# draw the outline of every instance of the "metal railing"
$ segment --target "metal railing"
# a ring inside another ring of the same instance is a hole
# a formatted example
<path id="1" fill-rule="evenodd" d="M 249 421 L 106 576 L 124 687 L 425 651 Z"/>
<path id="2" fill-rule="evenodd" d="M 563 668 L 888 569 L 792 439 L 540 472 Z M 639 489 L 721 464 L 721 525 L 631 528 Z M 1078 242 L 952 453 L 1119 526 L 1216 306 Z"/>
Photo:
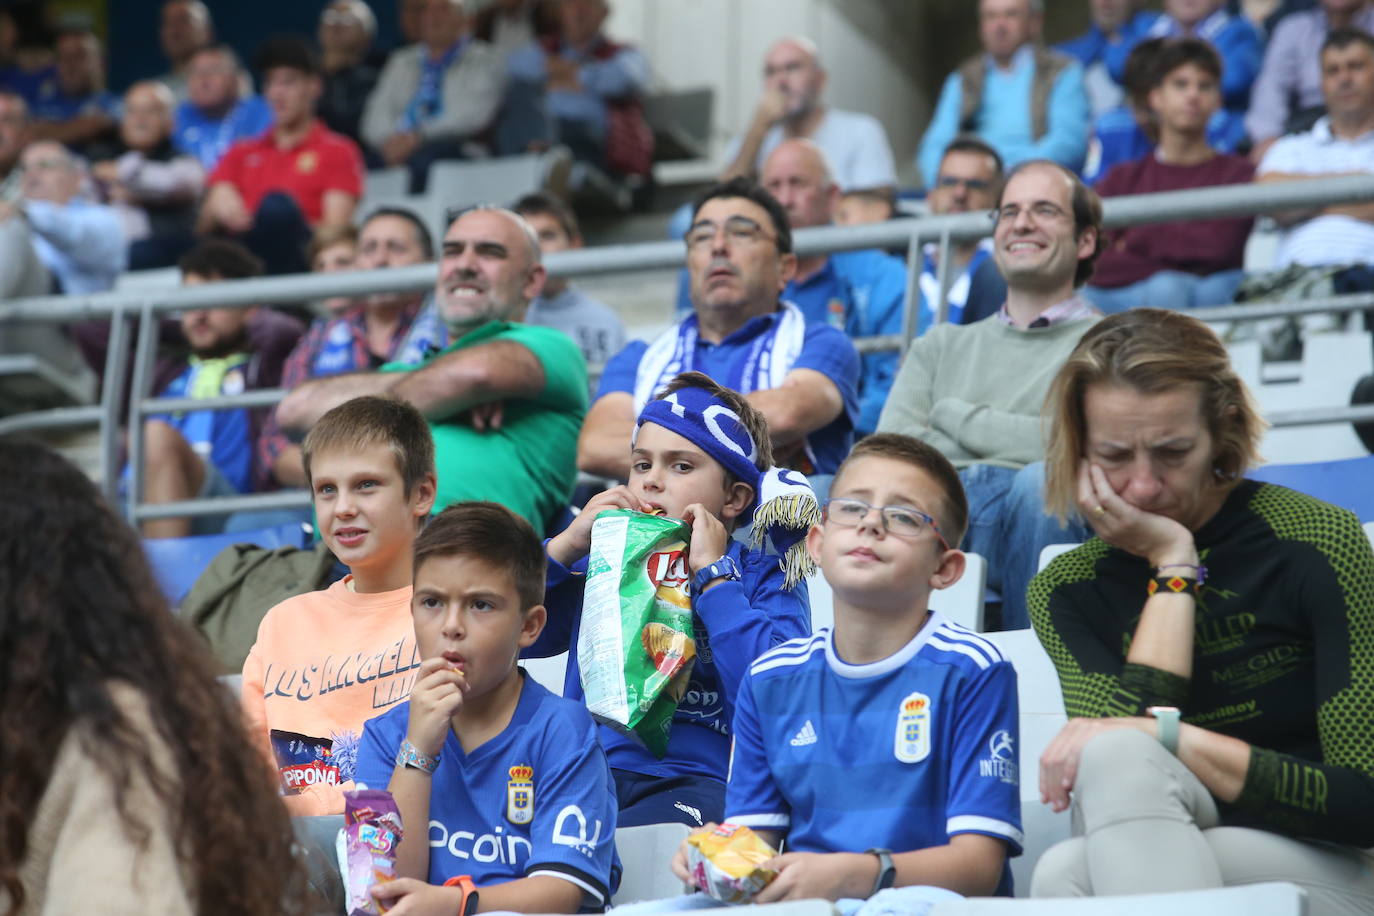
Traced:
<path id="1" fill-rule="evenodd" d="M 295 490 L 161 504 L 142 504 L 142 420 L 152 414 L 181 410 L 271 406 L 284 394 L 279 388 L 205 399 L 149 397 L 160 315 L 195 308 L 245 308 L 267 302 L 280 304 L 334 297 L 359 297 L 377 293 L 423 291 L 435 284 L 435 263 L 386 270 L 260 278 L 188 287 L 31 298 L 0 303 L 0 325 L 23 322 L 64 322 L 108 317 L 112 323 L 100 405 L 33 412 L 0 420 L 0 434 L 98 424 L 100 429 L 100 479 L 112 501 L 118 492 L 120 439 L 117 407 L 123 399 L 131 324 L 138 321 L 128 413 L 128 460 L 132 479 L 127 511 L 131 521 L 309 505 L 308 493 Z M 902 349 L 916 329 L 923 245 L 933 242 L 939 247 L 937 323 L 948 319 L 950 246 L 987 237 L 993 225 L 986 212 L 901 219 L 868 225 L 801 229 L 794 233 L 795 249 L 800 256 L 850 250 L 904 247 L 907 251 L 907 291 L 902 334 L 856 340 L 862 352 Z M 1374 174 L 1257 185 L 1238 185 L 1112 198 L 1103 203 L 1107 227 L 1260 214 L 1345 203 L 1374 201 Z M 575 277 L 681 267 L 685 256 L 681 242 L 663 241 L 549 253 L 544 260 L 551 275 Z M 1208 322 L 1241 321 L 1341 310 L 1374 310 L 1374 293 L 1316 301 L 1235 305 L 1193 310 L 1190 314 Z M 1374 407 L 1323 408 L 1270 414 L 1274 426 L 1374 420 Z"/>

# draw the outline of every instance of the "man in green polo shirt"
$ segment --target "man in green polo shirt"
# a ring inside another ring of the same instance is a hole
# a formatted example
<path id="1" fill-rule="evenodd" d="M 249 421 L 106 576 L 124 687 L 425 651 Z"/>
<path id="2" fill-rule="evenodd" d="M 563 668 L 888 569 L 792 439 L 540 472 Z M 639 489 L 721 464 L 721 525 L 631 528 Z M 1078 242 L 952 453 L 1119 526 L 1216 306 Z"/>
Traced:
<path id="1" fill-rule="evenodd" d="M 378 373 L 355 373 L 311 380 L 292 390 L 277 407 L 278 422 L 285 430 L 303 433 L 330 408 L 360 395 L 388 393 L 411 402 L 429 419 L 435 442 L 439 486 L 434 512 L 453 502 L 477 498 L 499 502 L 521 515 L 542 532 L 568 502 L 576 477 L 576 441 L 587 406 L 587 369 L 578 347 L 560 331 L 520 323 L 529 302 L 540 293 L 546 277 L 536 236 L 524 219 L 507 210 L 487 207 L 468 210 L 450 226 L 444 238 L 434 301 L 453 343 L 418 366 L 388 364 Z"/>

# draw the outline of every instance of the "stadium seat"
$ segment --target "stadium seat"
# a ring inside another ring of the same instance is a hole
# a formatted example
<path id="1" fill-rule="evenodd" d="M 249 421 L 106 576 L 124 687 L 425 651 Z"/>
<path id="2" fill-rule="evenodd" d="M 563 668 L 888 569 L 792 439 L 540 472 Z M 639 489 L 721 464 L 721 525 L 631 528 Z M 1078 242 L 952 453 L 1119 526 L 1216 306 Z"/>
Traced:
<path id="1" fill-rule="evenodd" d="M 952 620 L 977 632 L 982 632 L 984 606 L 982 598 L 986 581 L 986 560 L 980 555 L 967 552 L 965 573 L 955 585 L 947 589 L 931 592 L 929 606 Z M 833 591 L 820 570 L 807 579 L 810 600 L 812 632 L 833 625 Z"/>
<path id="2" fill-rule="evenodd" d="M 1362 522 L 1374 521 L 1374 455 L 1360 457 L 1331 461 L 1296 464 L 1269 464 L 1253 469 L 1247 476 L 1257 480 L 1282 485 L 1354 511 Z"/>
<path id="3" fill-rule="evenodd" d="M 1337 408 L 1348 404 L 1351 390 L 1360 378 L 1374 371 L 1374 353 L 1369 332 L 1312 334 L 1305 338 L 1299 378 L 1295 381 L 1266 382 L 1254 391 L 1263 413 L 1318 408 Z M 1259 451 L 1269 460 L 1284 463 L 1337 460 L 1368 455 L 1350 422 L 1273 428 L 1265 434 Z"/>
<path id="4" fill-rule="evenodd" d="M 1042 550 L 1039 559 L 1038 570 L 1043 570 L 1048 566 L 1051 561 L 1061 554 L 1080 546 L 1078 543 L 1064 543 L 1060 544 L 1053 544 L 1045 546 Z"/>
<path id="5" fill-rule="evenodd" d="M 565 673 L 568 661 L 568 653 L 564 652 L 554 656 L 543 658 L 523 658 L 518 662 L 536 682 L 558 696 L 563 695 Z"/>
<path id="6" fill-rule="evenodd" d="M 1019 761 L 1022 826 L 1024 835 L 1023 854 L 1011 860 L 1015 893 L 1022 898 L 1029 893 L 1031 875 L 1041 854 L 1050 847 L 1071 835 L 1069 812 L 1055 813 L 1040 801 L 1038 786 L 1038 760 L 1044 749 L 1067 721 L 1056 670 L 1032 629 L 983 634 L 985 638 L 994 643 L 1012 663 L 1017 672 L 1020 741 Z"/>
<path id="7" fill-rule="evenodd" d="M 689 828 L 682 824 L 657 824 L 616 829 L 616 844 L 623 869 L 623 876 L 618 890 L 611 902 L 616 905 L 676 896 L 684 892 L 684 886 L 671 871 L 670 863 L 681 842 L 689 834 Z"/>
<path id="8" fill-rule="evenodd" d="M 538 153 L 478 160 L 444 161 L 435 162 L 430 169 L 426 196 L 440 202 L 445 211 L 464 208 L 486 202 L 493 202 L 504 205 L 541 187 L 545 178 L 546 164 L 544 156 Z"/>
<path id="9" fill-rule="evenodd" d="M 1268 882 L 1234 887 L 1169 893 L 1078 898 L 1049 898 L 1032 900 L 997 898 L 973 898 L 960 901 L 937 902 L 930 909 L 927 916 L 1153 916 L 1164 913 L 1174 916 L 1215 916 L 1219 914 L 1243 914 L 1247 916 L 1305 916 L 1307 909 L 1307 893 L 1296 885 L 1284 882 Z"/>
<path id="10" fill-rule="evenodd" d="M 178 607 L 201 574 L 224 548 L 237 544 L 248 543 L 271 549 L 285 546 L 306 547 L 309 537 L 306 528 L 299 524 L 289 524 L 247 532 L 193 536 L 180 538 L 143 539 L 143 546 L 159 584 L 173 608 Z"/>

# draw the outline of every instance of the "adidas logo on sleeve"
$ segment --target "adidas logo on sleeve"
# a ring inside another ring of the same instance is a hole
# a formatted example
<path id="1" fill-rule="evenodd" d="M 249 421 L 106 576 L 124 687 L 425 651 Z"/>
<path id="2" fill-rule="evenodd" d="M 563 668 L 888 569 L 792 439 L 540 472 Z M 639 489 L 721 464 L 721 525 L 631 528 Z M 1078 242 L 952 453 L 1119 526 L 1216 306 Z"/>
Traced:
<path id="1" fill-rule="evenodd" d="M 807 719 L 805 723 L 795 736 L 790 739 L 791 746 L 796 747 L 803 747 L 816 744 L 818 741 L 818 736 L 811 720 Z"/>

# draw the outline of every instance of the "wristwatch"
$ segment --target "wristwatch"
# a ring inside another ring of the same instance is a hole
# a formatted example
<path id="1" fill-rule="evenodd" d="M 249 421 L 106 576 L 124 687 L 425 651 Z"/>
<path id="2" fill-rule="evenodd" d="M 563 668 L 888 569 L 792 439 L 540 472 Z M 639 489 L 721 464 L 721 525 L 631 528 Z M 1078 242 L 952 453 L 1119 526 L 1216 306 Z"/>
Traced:
<path id="1" fill-rule="evenodd" d="M 438 755 L 433 756 L 427 755 L 422 752 L 407 740 L 403 740 L 398 750 L 395 762 L 396 766 L 410 767 L 431 775 L 437 770 L 440 760 Z"/>
<path id="2" fill-rule="evenodd" d="M 1152 706 L 1147 708 L 1146 713 L 1155 719 L 1157 724 L 1156 736 L 1162 745 L 1172 754 L 1176 756 L 1178 751 L 1180 727 L 1181 709 L 1171 706 Z"/>
<path id="3" fill-rule="evenodd" d="M 476 909 L 479 897 L 479 892 L 469 875 L 460 875 L 447 879 L 444 883 L 444 887 L 459 887 L 463 892 L 462 902 L 455 916 L 470 916 Z"/>
<path id="4" fill-rule="evenodd" d="M 702 594 L 709 583 L 717 579 L 740 581 L 741 577 L 740 571 L 734 560 L 728 555 L 724 555 L 713 563 L 697 572 L 693 577 L 690 584 L 690 593 L 694 596 Z"/>
<path id="5" fill-rule="evenodd" d="M 891 855 L 891 850 L 883 848 L 872 848 L 865 851 L 865 854 L 872 854 L 877 856 L 879 861 L 879 871 L 873 888 L 869 895 L 870 897 L 882 890 L 892 887 L 895 881 L 896 871 Z"/>

